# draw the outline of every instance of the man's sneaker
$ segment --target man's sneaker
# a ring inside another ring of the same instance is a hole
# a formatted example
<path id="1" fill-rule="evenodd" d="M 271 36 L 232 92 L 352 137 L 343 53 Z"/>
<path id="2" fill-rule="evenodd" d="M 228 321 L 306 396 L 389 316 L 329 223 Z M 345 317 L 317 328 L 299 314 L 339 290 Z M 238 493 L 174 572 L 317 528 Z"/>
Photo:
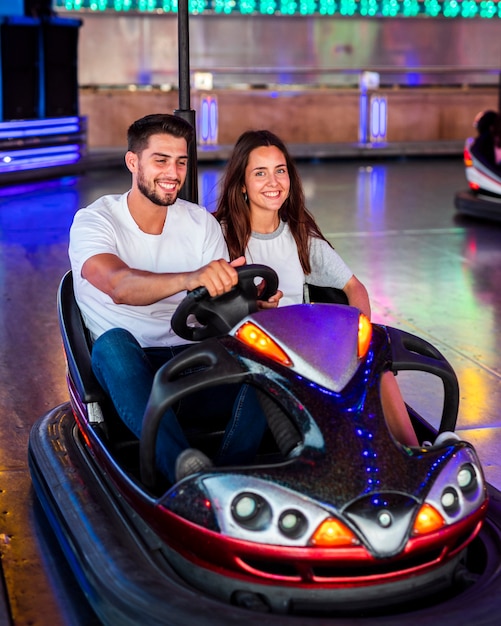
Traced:
<path id="1" fill-rule="evenodd" d="M 439 447 L 445 444 L 449 441 L 460 441 L 461 439 L 457 434 L 451 431 L 444 431 L 438 435 L 433 443 L 427 440 L 422 442 L 421 447 L 428 448 L 432 448 Z"/>
<path id="2" fill-rule="evenodd" d="M 175 467 L 176 481 L 177 482 L 190 475 L 210 469 L 213 465 L 212 461 L 201 451 L 193 448 L 188 448 L 181 453 L 177 458 Z"/>
<path id="3" fill-rule="evenodd" d="M 455 432 L 449 431 L 444 431 L 437 436 L 433 445 L 436 447 L 446 444 L 449 441 L 461 441 L 461 437 L 458 436 Z"/>

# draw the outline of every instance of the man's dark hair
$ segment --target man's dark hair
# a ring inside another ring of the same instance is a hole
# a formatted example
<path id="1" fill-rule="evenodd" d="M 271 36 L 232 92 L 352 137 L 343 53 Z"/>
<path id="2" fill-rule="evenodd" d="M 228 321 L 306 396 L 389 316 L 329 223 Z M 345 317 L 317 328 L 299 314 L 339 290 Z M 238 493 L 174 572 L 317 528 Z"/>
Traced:
<path id="1" fill-rule="evenodd" d="M 180 117 L 170 114 L 150 114 L 134 122 L 129 128 L 127 134 L 128 150 L 136 154 L 140 154 L 148 145 L 150 136 L 158 134 L 168 134 L 178 138 L 185 138 L 188 147 L 194 137 L 194 130 L 190 123 Z"/>

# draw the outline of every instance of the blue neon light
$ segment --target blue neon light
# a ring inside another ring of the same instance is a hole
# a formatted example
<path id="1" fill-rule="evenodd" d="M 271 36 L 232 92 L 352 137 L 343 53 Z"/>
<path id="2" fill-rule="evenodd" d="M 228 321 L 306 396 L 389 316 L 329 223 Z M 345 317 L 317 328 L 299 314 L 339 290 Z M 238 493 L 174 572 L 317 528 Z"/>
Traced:
<path id="1" fill-rule="evenodd" d="M 371 109 L 371 118 L 370 122 L 371 126 L 371 141 L 376 142 L 381 142 L 386 140 L 387 124 L 387 101 L 385 96 L 372 96 L 370 105 Z"/>
<path id="2" fill-rule="evenodd" d="M 33 120 L 16 120 L 0 123 L 0 174 L 22 170 L 46 168 L 74 163 L 80 160 L 86 150 L 86 125 L 82 118 L 75 116 L 63 117 Z M 43 145 L 48 143 L 52 145 Z"/>
<path id="3" fill-rule="evenodd" d="M 34 128 L 56 126 L 60 124 L 77 124 L 80 122 L 80 118 L 76 116 L 69 116 L 71 117 L 50 118 L 46 118 L 34 120 L 23 120 L 0 122 L 0 129 L 7 128 Z"/>
<path id="4" fill-rule="evenodd" d="M 80 118 L 75 116 L 70 117 L 54 118 L 34 120 L 10 121 L 0 123 L 0 139 L 9 139 L 25 137 L 29 137 L 48 136 L 62 134 L 72 134 L 82 132 L 82 126 Z"/>
<path id="5" fill-rule="evenodd" d="M 43 127 L 27 129 L 11 130 L 0 130 L 0 139 L 7 139 L 25 137 L 31 137 L 48 136 L 62 134 L 71 134 L 80 132 L 81 129 L 79 125 L 71 124 L 73 125 L 64 125 L 48 128 L 43 128 Z"/>
<path id="6" fill-rule="evenodd" d="M 218 132 L 218 106 L 217 99 L 213 96 L 204 96 L 201 101 L 200 108 L 200 138 L 202 143 L 209 144 L 207 143 L 214 144 L 217 142 Z"/>
<path id="7" fill-rule="evenodd" d="M 203 142 L 207 142 L 210 136 L 210 132 L 209 130 L 210 126 L 210 122 L 208 108 L 209 110 L 209 103 L 205 98 L 202 102 L 201 113 L 201 138 Z"/>
<path id="8" fill-rule="evenodd" d="M 0 151 L 0 161 L 5 162 L 11 162 L 19 157 L 21 158 L 33 156 L 42 158 L 47 155 L 63 154 L 80 152 L 80 146 L 76 144 L 72 144 L 68 145 L 34 148 L 14 150 L 10 152 Z"/>
<path id="9" fill-rule="evenodd" d="M 9 152 L 4 151 L 0 152 L 0 173 L 16 171 L 37 168 L 44 168 L 58 165 L 71 164 L 77 162 L 81 157 L 81 147 L 77 144 L 70 144 L 68 145 L 47 147 L 34 149 L 22 149 Z"/>
<path id="10" fill-rule="evenodd" d="M 0 173 L 4 173 L 27 170 L 47 168 L 64 165 L 70 165 L 80 161 L 80 155 L 76 154 L 71 156 L 67 155 L 62 155 L 58 158 L 53 156 L 41 159 L 37 158 L 22 160 L 7 166 L 3 165 L 0 165 Z"/>
<path id="11" fill-rule="evenodd" d="M 217 101 L 212 100 L 210 104 L 209 111 L 209 118 L 210 122 L 209 126 L 211 133 L 211 139 L 214 143 L 217 139 L 218 131 L 218 110 Z"/>

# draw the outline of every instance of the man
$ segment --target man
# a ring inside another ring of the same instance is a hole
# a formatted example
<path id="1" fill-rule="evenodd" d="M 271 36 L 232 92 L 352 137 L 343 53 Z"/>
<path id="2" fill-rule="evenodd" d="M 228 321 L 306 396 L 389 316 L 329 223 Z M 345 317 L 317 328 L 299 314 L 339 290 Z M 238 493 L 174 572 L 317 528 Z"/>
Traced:
<path id="1" fill-rule="evenodd" d="M 77 213 L 70 231 L 69 253 L 73 275 L 76 299 L 93 340 L 92 367 L 100 383 L 112 400 L 121 418 L 136 436 L 140 437 L 142 420 L 157 369 L 187 345 L 169 327 L 172 314 L 187 291 L 204 285 L 213 297 L 227 292 L 238 282 L 235 268 L 246 261 L 242 258 L 230 263 L 224 239 L 218 223 L 204 208 L 177 197 L 185 181 L 188 163 L 188 147 L 193 138 L 193 130 L 189 123 L 174 115 L 152 114 L 134 122 L 128 130 L 128 148 L 124 161 L 132 176 L 132 188 L 124 195 L 105 195 Z M 190 449 L 174 413 L 168 410 L 160 426 L 156 454 L 157 466 L 172 482 L 210 465 L 210 460 L 198 451 Z M 248 428 L 255 432 L 254 444 L 263 436 L 263 419 L 253 419 L 259 409 L 255 395 L 244 386 L 235 402 L 236 423 L 246 428 L 247 436 L 236 440 L 252 442 L 253 437 Z M 268 306 L 276 306 L 278 295 L 270 300 Z M 230 448 L 229 439 L 225 439 L 224 450 Z"/>

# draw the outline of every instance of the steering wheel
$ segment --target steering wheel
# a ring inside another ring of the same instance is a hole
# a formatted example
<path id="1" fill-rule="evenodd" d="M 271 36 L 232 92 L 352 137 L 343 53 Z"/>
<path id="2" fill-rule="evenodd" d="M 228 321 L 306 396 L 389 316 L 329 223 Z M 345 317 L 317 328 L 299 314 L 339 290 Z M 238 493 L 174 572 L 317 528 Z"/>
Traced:
<path id="1" fill-rule="evenodd" d="M 226 333 L 244 317 L 258 310 L 257 300 L 267 300 L 276 293 L 278 286 L 278 277 L 275 271 L 268 266 L 256 264 L 250 264 L 236 268 L 238 275 L 238 283 L 233 289 L 219 296 L 211 297 L 206 287 L 199 287 L 189 292 L 177 308 L 171 320 L 171 326 L 175 333 L 184 339 L 192 341 L 199 341 Z M 258 286 L 255 282 L 260 277 L 265 283 L 264 290 L 258 296 Z M 195 325 L 188 324 L 189 316 L 194 316 L 199 324 Z"/>

